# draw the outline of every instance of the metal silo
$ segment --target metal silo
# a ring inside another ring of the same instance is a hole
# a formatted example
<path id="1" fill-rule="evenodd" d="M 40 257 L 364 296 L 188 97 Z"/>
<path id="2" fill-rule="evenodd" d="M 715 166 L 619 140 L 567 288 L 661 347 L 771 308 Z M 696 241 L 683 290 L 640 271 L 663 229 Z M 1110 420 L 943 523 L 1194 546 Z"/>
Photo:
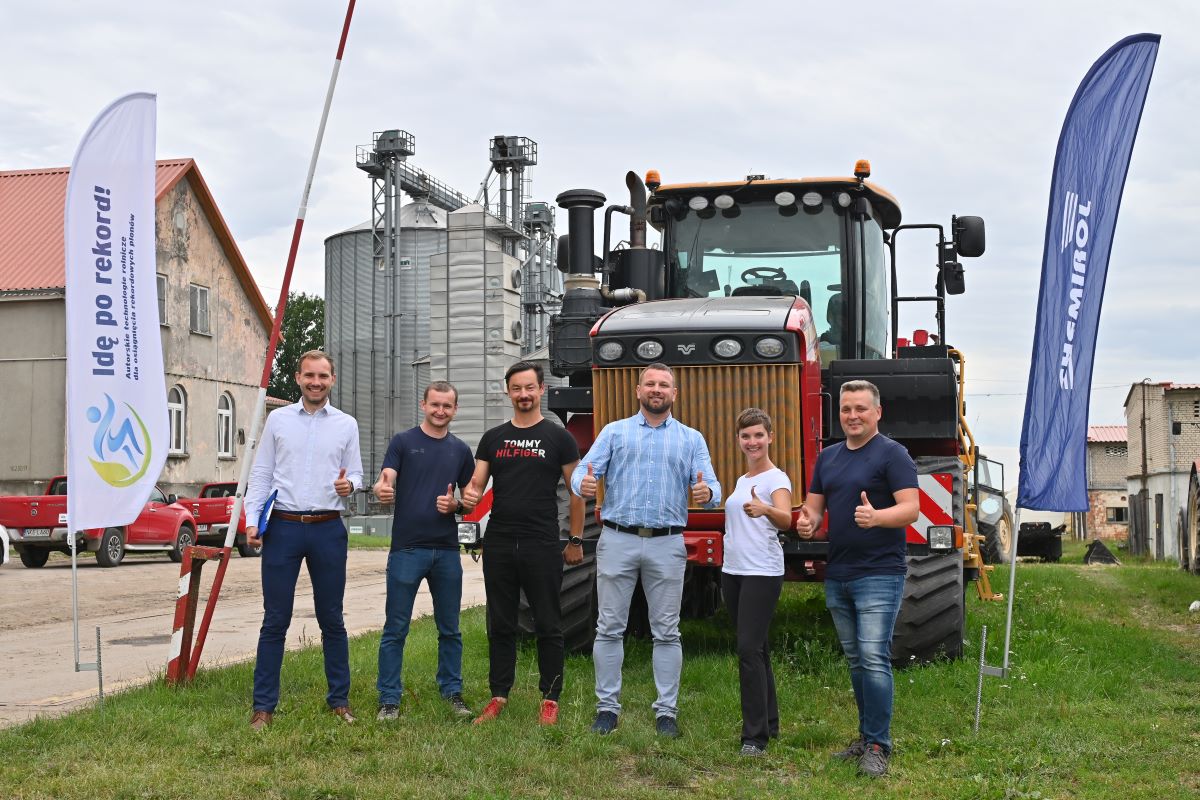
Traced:
<path id="1" fill-rule="evenodd" d="M 430 344 L 429 258 L 446 250 L 446 212 L 425 202 L 413 202 L 401 207 L 389 232 L 395 248 L 392 268 L 376 256 L 377 243 L 371 221 L 326 238 L 326 348 L 336 360 L 338 376 L 330 398 L 334 405 L 358 419 L 365 481 L 369 486 L 378 476 L 390 436 L 420 422 L 419 407 Z"/>

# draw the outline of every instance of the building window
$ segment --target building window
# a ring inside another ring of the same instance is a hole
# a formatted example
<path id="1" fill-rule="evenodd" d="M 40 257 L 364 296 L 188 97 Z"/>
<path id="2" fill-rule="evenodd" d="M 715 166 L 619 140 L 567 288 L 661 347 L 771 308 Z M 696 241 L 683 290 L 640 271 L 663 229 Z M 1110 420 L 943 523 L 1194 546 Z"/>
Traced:
<path id="1" fill-rule="evenodd" d="M 180 386 L 172 386 L 168 393 L 168 410 L 170 435 L 168 451 L 169 454 L 181 455 L 186 453 L 186 396 Z"/>
<path id="2" fill-rule="evenodd" d="M 189 286 L 190 294 L 190 331 L 207 335 L 211 333 L 209 311 L 209 288 L 193 284 Z"/>
<path id="3" fill-rule="evenodd" d="M 1128 453 L 1127 445 L 1105 445 L 1105 454 L 1109 456 L 1127 457 Z"/>
<path id="4" fill-rule="evenodd" d="M 232 397 L 227 393 L 222 393 L 219 398 L 217 413 L 217 448 L 219 456 L 232 457 L 234 444 L 233 440 L 234 424 L 234 407 Z"/>
<path id="5" fill-rule="evenodd" d="M 168 325 L 166 298 L 167 292 L 167 279 L 166 275 L 160 273 L 156 275 L 156 281 L 158 300 L 158 308 L 161 325 Z"/>
<path id="6" fill-rule="evenodd" d="M 1106 521 L 1109 523 L 1119 523 L 1123 524 L 1128 522 L 1128 507 L 1106 507 Z"/>

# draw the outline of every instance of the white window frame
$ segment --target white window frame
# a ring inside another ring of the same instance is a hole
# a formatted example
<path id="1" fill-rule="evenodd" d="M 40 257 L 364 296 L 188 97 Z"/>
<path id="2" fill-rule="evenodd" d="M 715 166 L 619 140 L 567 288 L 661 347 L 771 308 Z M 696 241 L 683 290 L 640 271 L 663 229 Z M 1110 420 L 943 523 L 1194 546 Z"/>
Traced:
<path id="1" fill-rule="evenodd" d="M 156 273 L 156 286 L 158 297 L 158 304 L 160 319 L 160 325 L 165 326 L 169 326 L 166 297 L 168 288 L 167 276 L 162 273 Z"/>
<path id="2" fill-rule="evenodd" d="M 224 392 L 219 396 L 217 411 L 217 451 L 219 457 L 234 457 L 234 402 L 232 397 L 228 392 Z"/>
<path id="3" fill-rule="evenodd" d="M 195 284 L 189 284 L 190 328 L 191 332 L 206 335 L 211 335 L 211 324 L 209 298 L 210 300 L 209 288 Z"/>
<path id="4" fill-rule="evenodd" d="M 169 388 L 167 401 L 169 421 L 169 436 L 168 455 L 184 455 L 187 451 L 186 424 L 187 416 L 187 396 L 182 387 L 177 384 Z"/>

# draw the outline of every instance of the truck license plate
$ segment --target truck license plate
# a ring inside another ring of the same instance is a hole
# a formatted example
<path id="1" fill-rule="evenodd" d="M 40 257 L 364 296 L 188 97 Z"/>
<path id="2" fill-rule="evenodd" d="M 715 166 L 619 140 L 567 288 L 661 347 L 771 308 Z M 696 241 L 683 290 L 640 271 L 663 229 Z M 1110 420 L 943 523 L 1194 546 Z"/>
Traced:
<path id="1" fill-rule="evenodd" d="M 207 532 L 209 529 L 209 524 L 197 525 L 197 532 Z"/>
<path id="2" fill-rule="evenodd" d="M 51 529 L 47 528 L 25 528 L 24 539 L 46 539 L 50 538 Z"/>

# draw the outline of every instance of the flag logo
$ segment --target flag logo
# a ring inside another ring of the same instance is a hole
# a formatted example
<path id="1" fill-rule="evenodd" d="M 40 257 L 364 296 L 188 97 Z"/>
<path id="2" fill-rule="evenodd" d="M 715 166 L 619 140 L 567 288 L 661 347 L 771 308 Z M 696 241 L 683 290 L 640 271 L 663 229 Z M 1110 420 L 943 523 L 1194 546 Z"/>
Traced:
<path id="1" fill-rule="evenodd" d="M 105 393 L 103 408 L 98 405 L 90 406 L 86 412 L 87 420 L 95 426 L 92 438 L 92 447 L 95 457 L 88 456 L 90 463 L 101 479 L 115 488 L 124 488 L 137 483 L 145 474 L 151 462 L 152 444 L 147 428 L 141 417 L 131 405 L 124 403 L 126 411 L 119 412 L 111 396 Z"/>

